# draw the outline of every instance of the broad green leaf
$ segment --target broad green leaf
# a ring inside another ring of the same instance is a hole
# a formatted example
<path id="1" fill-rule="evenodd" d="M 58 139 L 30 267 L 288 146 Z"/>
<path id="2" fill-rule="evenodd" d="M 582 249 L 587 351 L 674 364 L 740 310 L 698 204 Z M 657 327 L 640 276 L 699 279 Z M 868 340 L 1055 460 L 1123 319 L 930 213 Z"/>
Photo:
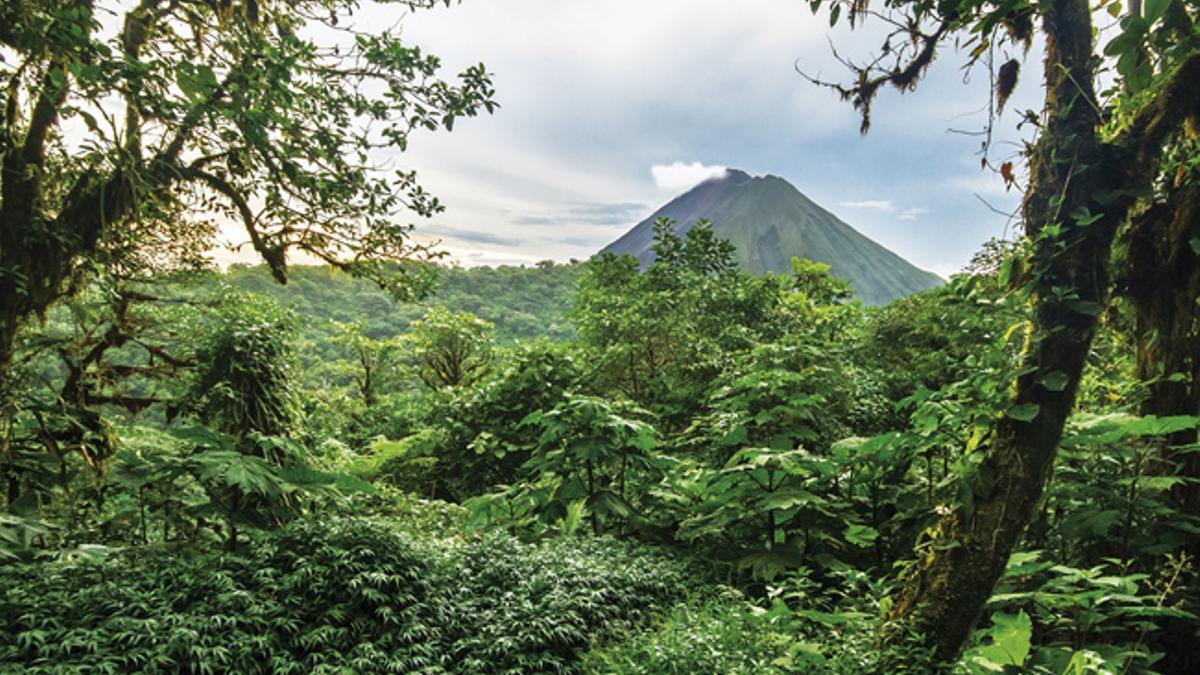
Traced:
<path id="1" fill-rule="evenodd" d="M 877 538 L 879 533 L 873 528 L 858 524 L 854 524 L 847 527 L 843 534 L 846 541 L 861 548 L 871 546 Z"/>
<path id="2" fill-rule="evenodd" d="M 1183 415 L 1177 416 L 1159 417 L 1151 415 L 1130 421 L 1127 428 L 1131 434 L 1141 436 L 1164 436 L 1187 430 L 1193 429 L 1200 425 L 1200 417 Z"/>
<path id="3" fill-rule="evenodd" d="M 992 627 L 989 631 L 992 640 L 991 644 L 980 648 L 979 653 L 989 661 L 1002 666 L 1022 666 L 1028 657 L 1031 648 L 1032 622 L 1029 616 L 1022 610 L 1016 615 L 997 613 L 992 615 Z"/>
<path id="4" fill-rule="evenodd" d="M 1040 411 L 1040 405 L 1035 403 L 1027 403 L 1011 406 L 1006 412 L 1007 417 L 1024 422 L 1029 422 L 1036 418 Z"/>
<path id="5" fill-rule="evenodd" d="M 1043 387 L 1050 391 L 1059 392 L 1064 391 L 1069 381 L 1068 375 L 1060 371 L 1055 371 L 1048 374 L 1041 379 L 1041 383 Z"/>
<path id="6" fill-rule="evenodd" d="M 1151 26 L 1161 18 L 1162 18 L 1173 0 L 1144 0 L 1143 9 L 1143 17 L 1146 23 Z"/>
<path id="7" fill-rule="evenodd" d="M 1104 213 L 1091 213 L 1089 209 L 1085 206 L 1079 206 L 1070 213 L 1071 217 L 1079 227 L 1085 227 L 1090 225 L 1103 218 Z"/>

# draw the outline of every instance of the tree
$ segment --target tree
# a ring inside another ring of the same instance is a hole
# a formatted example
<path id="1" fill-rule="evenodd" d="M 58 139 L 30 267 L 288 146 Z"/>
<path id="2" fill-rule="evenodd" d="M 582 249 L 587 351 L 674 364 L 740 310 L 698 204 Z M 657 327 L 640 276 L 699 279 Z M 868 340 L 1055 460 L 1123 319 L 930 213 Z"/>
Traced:
<path id="1" fill-rule="evenodd" d="M 196 414 L 205 426 L 187 428 L 174 432 L 183 440 L 194 446 L 195 471 L 228 523 L 228 546 L 237 548 L 239 523 L 261 526 L 280 522 L 279 506 L 290 508 L 294 490 L 276 473 L 279 468 L 294 468 L 304 453 L 300 446 L 286 437 L 295 430 L 300 415 L 293 376 L 296 317 L 270 300 L 234 291 L 222 298 L 220 311 L 208 333 L 201 338 L 196 355 L 196 371 L 181 407 Z"/>
<path id="2" fill-rule="evenodd" d="M 637 510 L 631 493 L 636 474 L 655 473 L 659 462 L 652 452 L 657 444 L 654 427 L 636 418 L 648 416 L 646 412 L 629 404 L 595 397 L 565 394 L 553 409 L 532 411 L 519 423 L 518 427 L 535 427 L 540 429 L 535 449 L 520 470 L 526 474 L 526 482 L 475 498 L 467 506 L 488 521 L 499 515 L 513 525 L 522 520 L 548 525 L 564 520 L 564 531 L 572 531 L 584 516 L 588 517 L 593 534 L 601 534 L 607 524 L 635 519 Z"/>
<path id="3" fill-rule="evenodd" d="M 780 304 L 784 277 L 752 277 L 737 269 L 731 243 L 716 238 L 706 221 L 697 222 L 682 239 L 673 232 L 672 221 L 663 218 L 655 225 L 655 263 L 642 272 L 633 256 L 600 255 L 592 260 L 579 283 L 571 316 L 586 350 L 590 351 L 599 387 L 614 390 L 662 416 L 666 427 L 677 425 L 693 413 L 728 355 L 748 348 L 780 325 L 768 319 Z"/>
<path id="4" fill-rule="evenodd" d="M 221 307 L 211 327 L 197 346 L 196 369 L 182 407 L 197 414 L 204 423 L 235 438 L 237 447 L 245 452 L 257 452 L 255 436 L 285 435 L 295 430 L 298 419 L 298 406 L 293 373 L 295 365 L 294 338 L 296 327 L 295 315 L 272 301 L 249 294 L 232 291 L 221 299 Z"/>
<path id="5" fill-rule="evenodd" d="M 1148 389 L 1141 413 L 1163 417 L 1200 414 L 1200 323 L 1197 303 L 1200 298 L 1200 144 L 1194 139 L 1184 139 L 1164 158 L 1160 183 L 1151 204 L 1132 221 L 1124 247 L 1126 266 L 1118 285 L 1135 309 L 1136 376 Z M 1163 449 L 1163 460 L 1183 465 L 1182 475 L 1192 479 L 1174 491 L 1180 507 L 1187 513 L 1200 514 L 1200 455 L 1186 450 L 1198 440 L 1195 428 L 1171 434 Z M 1193 547 L 1200 552 L 1200 537 L 1195 537 Z"/>
<path id="6" fill-rule="evenodd" d="M 124 272 L 144 266 L 194 262 L 213 246 L 217 216 L 242 223 L 250 244 L 284 283 L 288 253 L 298 251 L 376 281 L 399 293 L 409 289 L 403 274 L 379 262 L 423 257 L 427 250 L 411 242 L 396 216 L 405 209 L 427 216 L 443 207 L 421 188 L 412 172 L 393 172 L 375 163 L 375 150 L 404 150 L 414 129 L 451 129 L 457 119 L 495 109 L 489 76 L 482 65 L 470 67 L 452 84 L 437 78 L 439 59 L 404 44 L 394 32 L 362 32 L 346 24 L 358 3 L 352 0 L 140 0 L 130 7 L 102 8 L 92 2 L 7 2 L 0 6 L 0 100 L 4 113 L 0 139 L 0 374 L 11 362 L 15 335 L 24 319 L 40 314 L 74 287 L 72 281 L 94 260 Z M 393 3 L 412 9 L 436 6 L 440 0 L 399 0 Z"/>
<path id="7" fill-rule="evenodd" d="M 0 461 L 7 485 L 5 500 L 9 509 L 51 503 L 55 486 L 71 499 L 77 474 L 92 475 L 102 479 L 118 449 L 110 411 L 119 410 L 131 417 L 174 397 L 172 384 L 192 364 L 178 343 L 178 335 L 188 333 L 189 320 L 199 314 L 197 305 L 176 295 L 168 284 L 121 282 L 102 274 L 71 298 L 53 308 L 40 334 L 25 333 L 15 346 L 18 359 L 2 395 Z M 100 481 L 88 486 L 99 506 L 104 501 Z"/>
<path id="8" fill-rule="evenodd" d="M 440 497 L 461 501 L 500 484 L 512 483 L 521 476 L 521 468 L 537 445 L 537 428 L 520 424 L 530 413 L 555 408 L 567 393 L 583 385 L 582 364 L 569 346 L 540 340 L 521 343 L 512 348 L 498 350 L 487 375 L 473 386 L 455 388 L 436 398 L 422 424 L 434 442 L 425 443 L 421 455 L 436 463 L 425 488 Z"/>
<path id="9" fill-rule="evenodd" d="M 408 336 L 413 355 L 418 363 L 417 372 L 422 381 L 432 389 L 451 388 L 475 383 L 489 372 L 493 353 L 493 325 L 467 312 L 456 312 L 440 307 L 434 307 L 427 311 L 423 318 L 412 323 Z"/>
<path id="10" fill-rule="evenodd" d="M 1109 287 L 1109 256 L 1115 233 L 1129 218 L 1156 177 L 1165 145 L 1200 115 L 1200 48 L 1194 33 L 1195 5 L 1183 2 L 1136 3 L 1104 53 L 1115 58 L 1120 97 L 1111 120 L 1095 90 L 1101 56 L 1094 52 L 1092 11 L 1085 0 L 1054 0 L 1038 5 L 963 0 L 947 3 L 894 0 L 885 2 L 885 16 L 894 28 L 878 60 L 854 70 L 854 84 L 832 86 L 861 112 L 864 134 L 869 127 L 872 102 L 882 86 L 891 85 L 904 92 L 915 87 L 945 41 L 962 36 L 974 64 L 995 43 L 1028 48 L 1036 21 L 1047 35 L 1044 70 L 1045 96 L 1042 112 L 1028 117 L 1039 126 L 1038 139 L 1027 149 L 1028 175 L 1021 215 L 1030 250 L 1022 279 L 1032 316 L 1009 406 L 997 416 L 985 445 L 972 500 L 953 507 L 933 530 L 895 598 L 891 618 L 923 635 L 939 659 L 951 660 L 959 654 L 1044 491 Z M 998 68 L 996 99 L 1001 109 L 1015 86 L 1021 63 L 1015 58 Z M 851 22 L 868 17 L 867 3 L 818 3 L 831 5 L 835 22 L 844 4 L 849 4 Z M 1148 45 L 1171 44 L 1152 58 Z M 1013 171 L 1010 165 L 1001 169 L 1008 179 Z"/>
<path id="11" fill-rule="evenodd" d="M 364 406 L 371 407 L 375 402 L 380 382 L 396 365 L 399 357 L 400 342 L 397 338 L 375 339 L 367 335 L 367 322 L 362 320 L 350 323 L 335 322 L 338 333 L 331 340 L 348 353 L 352 361 L 348 363 L 340 361 L 335 365 L 343 366 L 339 370 L 349 375 L 353 381 Z"/>

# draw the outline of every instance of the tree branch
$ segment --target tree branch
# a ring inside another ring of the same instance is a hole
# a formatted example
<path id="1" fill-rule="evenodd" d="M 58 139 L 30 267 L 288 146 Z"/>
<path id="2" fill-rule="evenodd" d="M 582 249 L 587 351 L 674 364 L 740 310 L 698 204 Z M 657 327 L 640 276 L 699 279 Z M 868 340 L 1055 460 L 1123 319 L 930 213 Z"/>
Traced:
<path id="1" fill-rule="evenodd" d="M 185 169 L 186 175 L 200 180 L 225 197 L 235 206 L 239 213 L 254 249 L 262 255 L 275 279 L 281 284 L 287 284 L 286 257 L 285 247 L 269 245 L 262 237 L 256 226 L 257 219 L 245 198 L 236 188 L 218 176 L 199 169 Z"/>
<path id="2" fill-rule="evenodd" d="M 856 83 L 849 86 L 821 80 L 805 73 L 797 66 L 796 71 L 811 83 L 837 91 L 843 100 L 848 100 L 863 115 L 859 133 L 866 134 L 870 126 L 871 105 L 880 88 L 889 83 L 902 92 L 911 91 L 934 59 L 940 42 L 952 28 L 951 19 L 943 19 L 933 33 L 925 34 L 914 25 L 905 30 L 913 44 L 920 43 L 920 48 L 912 58 L 905 63 L 898 57 L 895 67 L 886 70 L 876 65 L 883 54 L 874 63 L 864 66 L 856 66 L 837 56 L 835 51 L 835 57 L 855 73 Z"/>
<path id="3" fill-rule="evenodd" d="M 1135 163 L 1135 169 L 1139 174 L 1153 170 L 1162 147 L 1169 135 L 1180 129 L 1187 120 L 1200 118 L 1200 89 L 1197 85 L 1200 80 L 1200 50 L 1185 58 L 1155 96 L 1139 109 L 1125 129 L 1115 140 L 1115 144 L 1129 151 Z"/>

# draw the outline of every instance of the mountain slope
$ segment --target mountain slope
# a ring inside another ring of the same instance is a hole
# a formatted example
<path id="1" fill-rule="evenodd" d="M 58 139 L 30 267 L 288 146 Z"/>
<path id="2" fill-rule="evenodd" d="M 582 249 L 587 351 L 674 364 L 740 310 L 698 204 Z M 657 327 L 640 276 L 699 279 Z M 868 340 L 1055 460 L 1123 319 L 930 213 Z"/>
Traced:
<path id="1" fill-rule="evenodd" d="M 810 200 L 784 179 L 775 176 L 753 177 L 741 171 L 729 169 L 723 177 L 706 181 L 668 203 L 603 250 L 619 255 L 627 253 L 639 258 L 644 268 L 654 260 L 652 224 L 661 217 L 676 220 L 675 231 L 682 237 L 701 217 L 710 220 L 716 236 L 735 243 L 739 265 L 754 275 L 769 272 L 790 273 L 793 255 L 829 264 L 833 275 L 850 280 L 860 298 L 867 304 L 880 304 L 940 285 L 944 281 L 935 274 L 917 268 L 899 256 L 865 236 Z"/>

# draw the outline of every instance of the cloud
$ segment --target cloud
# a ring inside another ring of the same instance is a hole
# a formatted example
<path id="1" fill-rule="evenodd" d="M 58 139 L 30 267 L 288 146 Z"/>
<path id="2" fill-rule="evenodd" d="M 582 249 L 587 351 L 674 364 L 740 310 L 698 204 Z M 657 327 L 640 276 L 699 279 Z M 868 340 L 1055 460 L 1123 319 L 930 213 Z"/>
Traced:
<path id="1" fill-rule="evenodd" d="M 917 221 L 919 216 L 927 214 L 931 211 L 927 208 L 921 207 L 912 207 L 904 210 L 897 216 L 899 220 L 910 221 Z"/>
<path id="2" fill-rule="evenodd" d="M 412 14 L 403 24 L 403 37 L 441 57 L 445 76 L 482 61 L 493 74 L 500 108 L 495 115 L 460 120 L 452 134 L 416 131 L 406 153 L 387 156 L 401 168 L 419 170 L 423 184 L 449 208 L 436 222 L 463 224 L 521 242 L 515 246 L 478 245 L 512 257 L 564 259 L 590 253 L 583 242 L 603 239 L 646 213 L 588 213 L 585 204 L 659 203 L 726 166 L 783 176 L 819 204 L 839 206 L 855 227 L 920 265 L 965 263 L 983 240 L 1000 233 L 1006 222 L 978 201 L 975 194 L 1006 210 L 1018 197 L 1005 195 L 1002 182 L 979 175 L 976 137 L 946 133 L 947 128 L 981 128 L 989 122 L 986 112 L 963 117 L 986 106 L 991 83 L 982 70 L 967 84 L 959 67 L 966 54 L 945 54 L 932 65 L 917 92 L 882 92 L 871 134 L 860 137 L 857 113 L 833 93 L 812 86 L 795 72 L 797 62 L 808 73 L 837 81 L 849 76 L 828 49 L 831 40 L 845 57 L 855 61 L 871 58 L 891 27 L 870 21 L 851 32 L 846 21 L 831 29 L 827 14 L 813 16 L 806 3 L 780 3 L 775 0 L 608 0 L 598 3 L 529 0 L 498 2 L 475 0 Z M 366 2 L 355 24 L 364 30 L 393 25 L 398 17 L 393 4 Z M 1007 142 L 1028 139 L 1010 129 L 1019 118 L 1007 115 L 996 125 L 995 150 L 1009 152 Z M 1011 109 L 1038 108 L 1039 88 L 1022 86 L 1015 93 Z M 937 207 L 929 214 L 908 213 L 910 195 L 938 194 Z M 901 200 L 885 208 L 857 205 L 890 197 Z M 1039 46 L 1035 44 L 1026 67 L 1037 64 Z M 677 176 L 695 167 L 697 174 Z"/>
<path id="3" fill-rule="evenodd" d="M 586 248 L 595 248 L 603 245 L 605 241 L 597 241 L 594 237 L 580 236 L 569 236 L 550 239 L 551 241 L 577 247 Z"/>
<path id="4" fill-rule="evenodd" d="M 896 209 L 890 200 L 865 200 L 863 201 L 847 201 L 839 202 L 839 205 L 850 208 L 875 210 L 885 212 L 892 212 Z"/>
<path id="5" fill-rule="evenodd" d="M 723 166 L 709 166 L 696 162 L 687 164 L 677 161 L 669 165 L 655 165 L 651 166 L 651 172 L 658 187 L 668 189 L 677 189 L 690 188 L 706 180 L 724 177 L 727 168 Z"/>
<path id="6" fill-rule="evenodd" d="M 641 219 L 649 210 L 645 204 L 637 202 L 621 202 L 619 203 L 592 203 L 571 205 L 551 214 L 533 215 L 520 215 L 511 219 L 511 224 L 540 226 L 547 225 L 581 224 L 600 225 L 628 225 Z"/>
<path id="7" fill-rule="evenodd" d="M 522 239 L 501 236 L 490 232 L 483 232 L 452 227 L 436 224 L 431 224 L 421 227 L 422 234 L 431 234 L 437 236 L 443 236 L 464 242 L 502 246 L 518 246 L 523 243 Z"/>

